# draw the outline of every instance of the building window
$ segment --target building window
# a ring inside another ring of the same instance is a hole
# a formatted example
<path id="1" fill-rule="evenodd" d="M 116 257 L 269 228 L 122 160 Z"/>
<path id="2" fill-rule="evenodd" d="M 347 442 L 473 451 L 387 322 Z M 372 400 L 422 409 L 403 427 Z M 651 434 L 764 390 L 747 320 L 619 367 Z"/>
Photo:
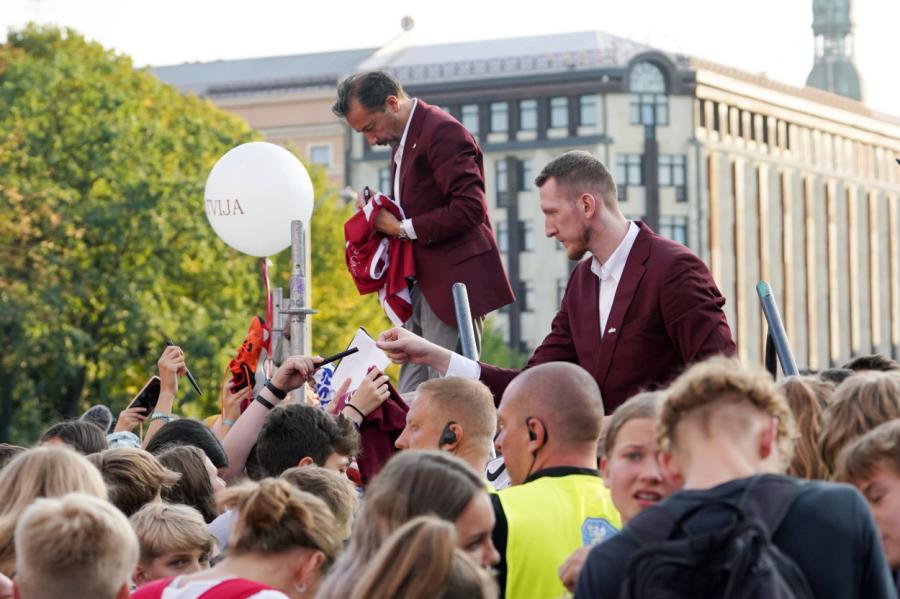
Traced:
<path id="1" fill-rule="evenodd" d="M 497 207 L 502 207 L 508 205 L 509 192 L 508 187 L 508 164 L 506 159 L 500 159 L 495 162 L 495 184 L 497 197 L 496 201 Z"/>
<path id="2" fill-rule="evenodd" d="M 533 163 L 531 159 L 525 159 L 520 162 L 520 185 L 519 189 L 526 191 L 533 189 L 534 185 Z"/>
<path id="3" fill-rule="evenodd" d="M 490 104 L 490 113 L 491 117 L 490 122 L 490 132 L 503 133 L 507 132 L 509 128 L 508 109 L 508 102 L 495 102 Z"/>
<path id="4" fill-rule="evenodd" d="M 684 155 L 659 155 L 658 179 L 660 187 L 665 187 L 670 186 L 676 188 L 676 201 L 681 202 L 687 202 L 686 187 L 686 163 Z"/>
<path id="5" fill-rule="evenodd" d="M 528 280 L 522 281 L 521 288 L 522 293 L 520 297 L 517 297 L 517 301 L 521 303 L 521 312 L 532 312 L 534 308 L 531 300 L 534 294 L 534 285 L 533 281 Z"/>
<path id="6" fill-rule="evenodd" d="M 309 160 L 311 164 L 321 165 L 327 167 L 331 166 L 331 144 L 319 144 L 317 145 L 310 145 L 308 149 Z"/>
<path id="7" fill-rule="evenodd" d="M 536 130 L 538 125 L 538 115 L 537 100 L 533 99 L 528 99 L 526 100 L 521 100 L 519 104 L 519 129 L 524 131 L 529 130 Z"/>
<path id="8" fill-rule="evenodd" d="M 667 125 L 669 120 L 666 84 L 662 71 L 656 66 L 649 62 L 640 62 L 633 67 L 629 78 L 630 104 L 630 124 L 654 125 Z"/>
<path id="9" fill-rule="evenodd" d="M 496 239 L 499 251 L 505 254 L 508 250 L 509 241 L 508 230 L 508 222 L 505 220 L 501 220 L 496 223 Z"/>
<path id="10" fill-rule="evenodd" d="M 533 251 L 535 248 L 535 242 L 534 225 L 531 220 L 521 221 L 521 227 L 522 251 Z"/>
<path id="11" fill-rule="evenodd" d="M 478 105 L 472 104 L 468 104 L 461 107 L 461 122 L 466 129 L 473 135 L 477 135 L 479 131 L 479 112 Z"/>
<path id="12" fill-rule="evenodd" d="M 584 95 L 580 97 L 579 125 L 584 126 L 596 126 L 597 122 L 597 95 Z"/>
<path id="13" fill-rule="evenodd" d="M 643 184 L 643 177 L 641 160 L 642 156 L 638 154 L 619 154 L 617 157 L 616 170 L 617 168 L 616 182 L 620 189 L 622 189 L 627 186 L 639 186 Z"/>
<path id="14" fill-rule="evenodd" d="M 564 97 L 555 97 L 550 99 L 550 128 L 568 128 L 568 98 Z"/>
<path id="15" fill-rule="evenodd" d="M 383 167 L 378 169 L 378 176 L 379 184 L 378 190 L 384 194 L 390 194 L 392 190 L 392 182 L 390 178 L 391 174 L 391 169 L 388 167 Z"/>
<path id="16" fill-rule="evenodd" d="M 688 218 L 683 216 L 660 216 L 660 234 L 683 245 L 688 245 Z"/>

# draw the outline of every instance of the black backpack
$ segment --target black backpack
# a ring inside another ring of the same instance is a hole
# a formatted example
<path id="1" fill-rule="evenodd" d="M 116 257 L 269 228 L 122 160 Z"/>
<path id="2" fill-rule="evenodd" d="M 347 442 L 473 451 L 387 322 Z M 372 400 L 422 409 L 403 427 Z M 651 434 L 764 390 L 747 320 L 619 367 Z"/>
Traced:
<path id="1" fill-rule="evenodd" d="M 697 505 L 676 514 L 677 504 L 668 509 L 663 506 L 653 506 L 641 514 L 622 532 L 638 542 L 639 548 L 629 560 L 620 595 L 621 599 L 674 599 L 679 598 L 714 599 L 813 599 L 812 591 L 799 567 L 772 542 L 772 538 L 802 488 L 801 482 L 787 477 L 763 475 L 751 480 L 739 503 L 723 500 Z M 724 510 L 725 524 L 713 530 L 693 535 L 685 524 L 693 515 L 706 510 Z"/>

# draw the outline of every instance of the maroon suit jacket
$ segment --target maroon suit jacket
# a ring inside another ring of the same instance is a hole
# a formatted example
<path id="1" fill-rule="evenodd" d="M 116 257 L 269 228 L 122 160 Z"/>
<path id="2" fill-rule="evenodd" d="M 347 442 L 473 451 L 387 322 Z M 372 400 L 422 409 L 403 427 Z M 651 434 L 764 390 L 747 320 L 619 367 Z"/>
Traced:
<path id="1" fill-rule="evenodd" d="M 417 279 L 422 292 L 435 313 L 445 323 L 456 325 L 452 294 L 452 283 L 463 282 L 467 287 L 472 315 L 478 318 L 515 300 L 502 263 L 488 214 L 485 193 L 482 153 L 475 140 L 461 124 L 445 111 L 418 100 L 408 131 L 401 163 L 399 200 L 406 217 L 411 219 L 417 238 L 412 244 Z M 391 165 L 393 182 L 394 161 L 392 153 Z"/>
<path id="2" fill-rule="evenodd" d="M 704 263 L 686 247 L 657 235 L 643 223 L 638 223 L 640 230 L 629 255 L 606 324 L 607 332 L 599 338 L 599 280 L 591 270 L 591 260 L 583 260 L 571 274 L 559 311 L 552 323 L 551 331 L 529 359 L 526 368 L 546 362 L 563 361 L 577 363 L 591 373 L 599 385 L 607 415 L 637 392 L 667 384 L 688 365 L 718 353 L 733 354 L 736 348 L 722 308 L 725 301 Z M 497 402 L 506 386 L 519 371 L 481 364 L 481 380 L 491 388 Z"/>

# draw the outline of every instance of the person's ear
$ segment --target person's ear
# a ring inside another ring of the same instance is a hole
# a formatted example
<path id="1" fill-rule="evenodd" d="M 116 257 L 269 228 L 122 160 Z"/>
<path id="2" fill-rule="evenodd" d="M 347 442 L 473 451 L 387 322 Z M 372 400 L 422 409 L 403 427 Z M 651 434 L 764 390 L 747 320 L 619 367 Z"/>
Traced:
<path id="1" fill-rule="evenodd" d="M 462 442 L 464 433 L 462 428 L 457 422 L 450 422 L 445 428 L 441 435 L 439 448 L 444 451 L 454 452 L 458 450 Z"/>
<path id="2" fill-rule="evenodd" d="M 583 193 L 578 200 L 578 205 L 579 209 L 587 219 L 593 218 L 599 207 L 598 205 L 599 201 L 593 194 L 587 193 Z"/>
<path id="3" fill-rule="evenodd" d="M 777 418 L 771 418 L 767 426 L 763 427 L 760 432 L 758 438 L 758 444 L 759 456 L 761 460 L 766 460 L 773 452 L 777 450 L 778 428 L 779 423 Z"/>
<path id="4" fill-rule="evenodd" d="M 322 551 L 316 550 L 314 551 L 308 551 L 303 559 L 298 560 L 296 569 L 294 571 L 294 579 L 295 585 L 309 585 L 315 577 L 316 572 L 320 572 L 325 562 L 325 556 Z"/>
<path id="5" fill-rule="evenodd" d="M 143 566 L 138 562 L 133 572 L 132 577 L 135 586 L 139 587 L 149 582 L 148 575 Z"/>
<path id="6" fill-rule="evenodd" d="M 309 456 L 305 456 L 298 461 L 297 466 L 298 467 L 307 467 L 305 466 L 315 465 L 314 460 L 313 458 Z"/>
<path id="7" fill-rule="evenodd" d="M 666 479 L 673 481 L 680 481 L 683 485 L 683 469 L 682 465 L 676 456 L 670 452 L 660 452 L 658 458 L 660 469 Z"/>
<path id="8" fill-rule="evenodd" d="M 385 105 L 385 109 L 395 113 L 399 110 L 400 102 L 398 97 L 394 95 L 391 95 L 386 98 Z"/>
<path id="9" fill-rule="evenodd" d="M 609 466 L 608 459 L 605 455 L 600 457 L 599 464 L 599 468 L 603 479 L 607 486 L 609 486 L 608 482 L 609 478 Z"/>
<path id="10" fill-rule="evenodd" d="M 547 431 L 543 423 L 540 419 L 535 417 L 536 418 L 529 418 L 526 423 L 528 429 L 529 443 L 528 447 L 531 452 L 535 452 L 542 448 L 547 443 Z"/>

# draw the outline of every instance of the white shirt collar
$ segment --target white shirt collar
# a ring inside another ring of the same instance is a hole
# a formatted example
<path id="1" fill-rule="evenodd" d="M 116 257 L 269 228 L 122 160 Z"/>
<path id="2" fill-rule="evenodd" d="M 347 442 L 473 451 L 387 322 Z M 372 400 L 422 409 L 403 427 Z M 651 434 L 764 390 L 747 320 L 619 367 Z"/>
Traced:
<path id="1" fill-rule="evenodd" d="M 408 133 L 418 101 L 417 98 L 413 98 L 412 108 L 402 136 L 394 155 L 395 162 L 399 162 L 402 157 L 403 149 L 405 145 Z"/>
<path id="2" fill-rule="evenodd" d="M 617 283 L 621 278 L 626 264 L 627 258 L 639 233 L 639 227 L 633 222 L 629 222 L 629 227 L 626 235 L 607 260 L 605 264 L 601 264 L 595 256 L 592 259 L 591 271 L 603 281 L 614 279 Z"/>

